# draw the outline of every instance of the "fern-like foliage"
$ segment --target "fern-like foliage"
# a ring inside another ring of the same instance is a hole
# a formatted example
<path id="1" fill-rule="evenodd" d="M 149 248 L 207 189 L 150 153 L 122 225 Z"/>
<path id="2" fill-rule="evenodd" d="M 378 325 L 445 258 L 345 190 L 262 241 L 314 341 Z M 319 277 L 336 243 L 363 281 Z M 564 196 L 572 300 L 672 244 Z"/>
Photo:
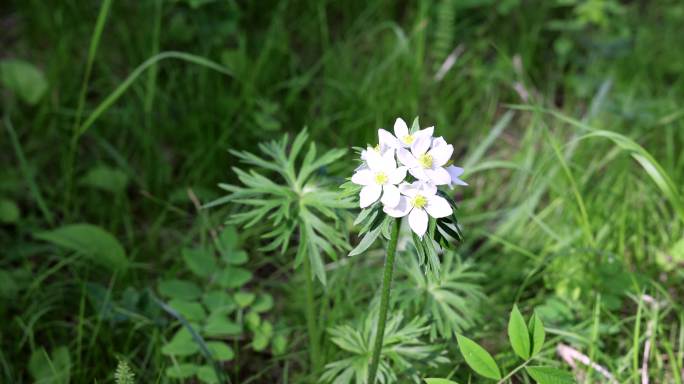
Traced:
<path id="1" fill-rule="evenodd" d="M 419 315 L 427 317 L 430 321 L 430 340 L 440 337 L 447 340 L 475 325 L 478 317 L 477 305 L 486 299 L 479 281 L 485 278 L 483 274 L 476 271 L 471 263 L 463 262 L 451 251 L 446 251 L 441 264 L 442 268 L 440 275 L 422 273 L 415 255 L 401 259 L 406 261 L 401 264 L 397 281 L 397 294 L 395 299 Z"/>
<path id="2" fill-rule="evenodd" d="M 220 184 L 219 187 L 231 193 L 206 205 L 210 207 L 230 202 L 242 205 L 245 209 L 229 218 L 226 222 L 247 228 L 261 223 L 266 229 L 261 237 L 269 242 L 261 248 L 264 252 L 278 250 L 283 253 L 287 251 L 293 242 L 297 242 L 297 256 L 295 260 L 295 268 L 307 257 L 317 278 L 324 284 L 326 280 L 323 263 L 323 253 L 334 259 L 338 256 L 336 251 L 349 249 L 345 232 L 341 228 L 343 211 L 354 206 L 350 198 L 341 198 L 337 192 L 328 189 L 320 180 L 315 178 L 316 171 L 331 164 L 342 157 L 347 150 L 335 149 L 319 155 L 314 143 L 309 144 L 308 149 L 302 158 L 303 149 L 308 138 L 307 130 L 302 130 L 294 139 L 288 149 L 289 139 L 287 133 L 281 139 L 259 144 L 263 157 L 244 151 L 229 151 L 243 163 L 257 168 L 247 171 L 234 167 L 233 169 L 242 185 Z"/>
<path id="3" fill-rule="evenodd" d="M 116 384 L 135 384 L 135 376 L 128 364 L 124 360 L 120 360 L 117 365 L 116 370 L 114 374 Z"/>
<path id="4" fill-rule="evenodd" d="M 382 352 L 376 379 L 380 383 L 397 383 L 399 377 L 404 377 L 416 383 L 420 383 L 420 377 L 416 368 L 422 362 L 427 362 L 428 366 L 432 367 L 448 361 L 443 355 L 444 347 L 440 345 L 428 345 L 422 339 L 429 331 L 426 317 L 417 317 L 405 323 L 403 313 L 397 312 L 390 316 L 386 326 Z M 377 310 L 366 315 L 358 326 L 346 325 L 338 326 L 329 330 L 333 343 L 352 356 L 327 364 L 324 373 L 321 378 L 322 382 L 337 384 L 355 383 L 367 384 L 368 374 L 377 320 Z"/>
<path id="5" fill-rule="evenodd" d="M 434 35 L 431 53 L 434 64 L 434 70 L 437 71 L 447 57 L 454 44 L 455 29 L 456 21 L 456 2 L 453 0 L 440 0 L 436 7 L 436 26 L 434 30 Z"/>

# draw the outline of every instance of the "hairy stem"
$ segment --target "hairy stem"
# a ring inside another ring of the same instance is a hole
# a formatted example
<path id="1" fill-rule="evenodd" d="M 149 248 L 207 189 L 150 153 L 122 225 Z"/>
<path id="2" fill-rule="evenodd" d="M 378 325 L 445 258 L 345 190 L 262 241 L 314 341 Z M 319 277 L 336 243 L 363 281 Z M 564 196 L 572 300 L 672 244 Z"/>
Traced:
<path id="1" fill-rule="evenodd" d="M 393 220 L 390 238 L 388 245 L 384 268 L 380 307 L 375 335 L 375 340 L 372 354 L 372 358 L 368 378 L 368 384 L 374 383 L 379 363 L 380 356 L 382 348 L 387 314 L 388 310 L 394 264 L 399 227 L 400 219 Z"/>
<path id="2" fill-rule="evenodd" d="M 310 260 L 306 256 L 303 262 L 304 266 L 306 297 L 306 317 L 308 333 L 311 371 L 313 373 L 318 373 L 320 370 L 320 357 L 316 319 L 313 279 Z"/>

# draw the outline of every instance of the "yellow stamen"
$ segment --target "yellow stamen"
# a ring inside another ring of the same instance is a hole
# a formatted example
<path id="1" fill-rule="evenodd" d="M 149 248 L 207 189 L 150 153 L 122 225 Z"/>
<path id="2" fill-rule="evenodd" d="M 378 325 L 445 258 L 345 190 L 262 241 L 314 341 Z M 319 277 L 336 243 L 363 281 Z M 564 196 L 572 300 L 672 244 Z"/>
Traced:
<path id="1" fill-rule="evenodd" d="M 376 183 L 381 185 L 386 183 L 388 180 L 388 176 L 383 172 L 378 172 L 377 174 L 376 172 L 375 179 Z"/>
<path id="2" fill-rule="evenodd" d="M 418 161 L 423 168 L 431 168 L 433 163 L 433 159 L 431 155 L 430 155 L 426 153 L 419 156 Z"/>
<path id="3" fill-rule="evenodd" d="M 380 151 L 380 144 L 377 144 L 374 148 L 373 146 L 373 150 L 379 153 Z"/>
<path id="4" fill-rule="evenodd" d="M 427 198 L 421 195 L 416 195 L 411 201 L 412 206 L 416 208 L 423 208 L 427 203 Z"/>
<path id="5" fill-rule="evenodd" d="M 413 135 L 410 134 L 403 137 L 402 140 L 405 144 L 412 144 L 415 139 Z"/>

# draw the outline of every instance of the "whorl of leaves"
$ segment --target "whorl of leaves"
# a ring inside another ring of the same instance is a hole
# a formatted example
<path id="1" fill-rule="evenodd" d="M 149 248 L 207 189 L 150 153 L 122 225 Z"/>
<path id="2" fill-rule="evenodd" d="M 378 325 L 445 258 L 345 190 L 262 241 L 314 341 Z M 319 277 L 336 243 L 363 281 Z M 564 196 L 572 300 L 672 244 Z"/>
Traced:
<path id="1" fill-rule="evenodd" d="M 134 384 L 135 375 L 134 374 L 127 363 L 124 360 L 119 361 L 114 375 L 116 384 Z"/>
<path id="2" fill-rule="evenodd" d="M 231 193 L 204 206 L 210 207 L 230 202 L 241 205 L 243 210 L 231 216 L 226 222 L 246 228 L 261 224 L 266 228 L 260 237 L 269 241 L 260 250 L 286 252 L 293 243 L 297 243 L 297 254 L 294 266 L 298 266 L 307 257 L 317 278 L 323 283 L 326 282 L 322 252 L 336 260 L 338 251 L 349 249 L 345 231 L 340 229 L 342 224 L 341 216 L 343 211 L 354 206 L 350 198 L 341 198 L 338 192 L 328 189 L 322 183 L 314 181 L 316 172 L 341 158 L 346 153 L 345 149 L 334 149 L 319 155 L 314 143 L 309 144 L 308 149 L 302 158 L 303 149 L 308 138 L 308 133 L 304 129 L 294 139 L 288 149 L 289 135 L 284 135 L 281 139 L 259 144 L 263 157 L 244 151 L 229 151 L 243 163 L 256 168 L 247 171 L 236 167 L 232 168 L 242 185 L 219 184 L 219 187 Z"/>

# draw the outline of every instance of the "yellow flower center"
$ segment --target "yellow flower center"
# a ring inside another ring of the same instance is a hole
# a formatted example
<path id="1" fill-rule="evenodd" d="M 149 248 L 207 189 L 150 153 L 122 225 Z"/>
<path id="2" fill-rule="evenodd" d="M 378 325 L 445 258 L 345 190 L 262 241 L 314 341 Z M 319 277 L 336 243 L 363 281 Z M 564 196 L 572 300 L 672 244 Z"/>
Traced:
<path id="1" fill-rule="evenodd" d="M 402 139 L 403 142 L 410 145 L 411 144 L 412 144 L 415 139 L 413 135 L 409 134 L 405 136 Z"/>
<path id="2" fill-rule="evenodd" d="M 427 203 L 427 198 L 421 195 L 416 195 L 411 201 L 412 206 L 416 208 L 423 208 Z"/>
<path id="3" fill-rule="evenodd" d="M 376 172 L 375 179 L 376 183 L 381 185 L 386 183 L 388 180 L 388 176 L 383 172 L 378 172 L 377 174 Z"/>
<path id="4" fill-rule="evenodd" d="M 424 168 L 431 168 L 433 163 L 433 159 L 431 155 L 430 155 L 426 153 L 421 155 L 420 155 L 418 159 L 419 164 Z"/>
<path id="5" fill-rule="evenodd" d="M 374 151 L 379 153 L 380 151 L 380 144 L 378 144 L 374 147 L 373 148 Z"/>

